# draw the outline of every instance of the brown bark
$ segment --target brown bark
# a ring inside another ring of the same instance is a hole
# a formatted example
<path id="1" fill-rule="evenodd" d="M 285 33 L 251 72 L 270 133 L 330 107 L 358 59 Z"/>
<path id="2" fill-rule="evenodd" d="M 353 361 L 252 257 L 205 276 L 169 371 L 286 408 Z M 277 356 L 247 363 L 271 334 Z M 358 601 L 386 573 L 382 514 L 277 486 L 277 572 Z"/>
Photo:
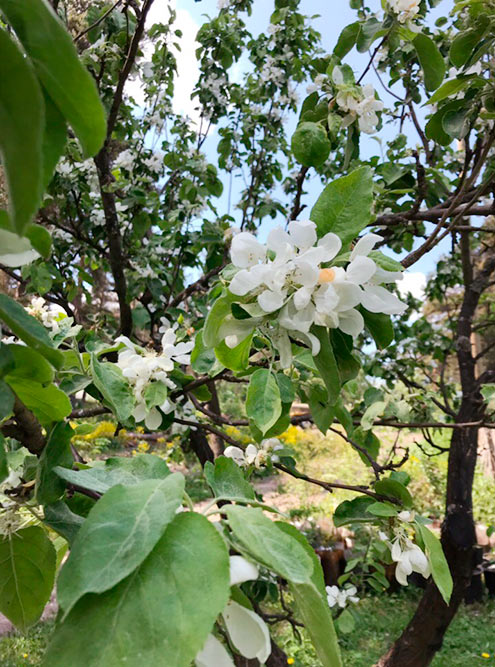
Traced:
<path id="1" fill-rule="evenodd" d="M 215 382 L 211 380 L 207 385 L 212 397 L 210 401 L 207 405 L 207 409 L 216 415 L 221 415 L 221 409 Z M 215 457 L 219 456 L 225 451 L 224 442 L 220 435 L 216 434 L 209 434 L 209 443 Z"/>
<path id="2" fill-rule="evenodd" d="M 473 426 L 453 430 L 449 454 L 445 518 L 442 527 L 442 544 L 452 575 L 454 586 L 450 604 L 445 603 L 434 583 L 430 581 L 413 617 L 400 637 L 377 663 L 377 667 L 421 667 L 429 665 L 435 654 L 441 648 L 444 635 L 462 600 L 472 573 L 473 551 L 476 541 L 472 509 L 472 488 L 477 456 L 479 427 Z M 457 327 L 457 356 L 463 399 L 456 419 L 458 423 L 477 421 L 483 416 L 483 403 L 476 375 L 476 362 L 471 343 L 472 325 L 481 294 L 486 289 L 489 279 L 495 268 L 495 256 L 491 254 L 485 261 L 476 277 L 472 279 L 472 268 L 469 248 L 463 248 L 463 267 L 465 290 Z"/>

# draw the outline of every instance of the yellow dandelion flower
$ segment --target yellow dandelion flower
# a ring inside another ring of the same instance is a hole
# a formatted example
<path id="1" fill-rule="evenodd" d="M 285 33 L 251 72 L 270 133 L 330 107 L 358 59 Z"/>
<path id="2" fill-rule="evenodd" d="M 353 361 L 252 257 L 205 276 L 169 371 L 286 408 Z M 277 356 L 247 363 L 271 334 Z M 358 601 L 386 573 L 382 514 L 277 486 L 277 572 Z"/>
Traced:
<path id="1" fill-rule="evenodd" d="M 119 430 L 118 435 L 119 437 L 123 438 L 127 437 L 128 433 L 129 432 L 125 429 L 123 428 Z"/>
<path id="2" fill-rule="evenodd" d="M 144 433 L 145 431 L 144 427 L 140 426 L 137 426 L 136 428 L 136 432 L 140 433 Z"/>
<path id="3" fill-rule="evenodd" d="M 157 443 L 162 444 L 166 442 L 166 439 L 164 437 L 160 437 L 158 438 L 157 439 Z"/>
<path id="4" fill-rule="evenodd" d="M 420 462 L 419 461 L 419 460 L 416 456 L 412 455 L 413 456 L 410 456 L 409 460 L 414 463 Z"/>
<path id="5" fill-rule="evenodd" d="M 287 664 L 289 665 L 293 665 L 295 663 L 295 659 L 291 657 L 290 656 L 287 660 Z"/>
<path id="6" fill-rule="evenodd" d="M 148 451 L 150 448 L 150 444 L 146 441 L 143 440 L 138 442 L 137 448 L 140 453 L 144 453 Z"/>
<path id="7" fill-rule="evenodd" d="M 28 658 L 28 653 L 23 653 L 22 657 L 24 658 Z"/>
<path id="8" fill-rule="evenodd" d="M 490 654 L 485 652 L 483 652 L 482 654 L 481 652 L 481 657 L 487 659 L 491 658 L 490 657 Z"/>

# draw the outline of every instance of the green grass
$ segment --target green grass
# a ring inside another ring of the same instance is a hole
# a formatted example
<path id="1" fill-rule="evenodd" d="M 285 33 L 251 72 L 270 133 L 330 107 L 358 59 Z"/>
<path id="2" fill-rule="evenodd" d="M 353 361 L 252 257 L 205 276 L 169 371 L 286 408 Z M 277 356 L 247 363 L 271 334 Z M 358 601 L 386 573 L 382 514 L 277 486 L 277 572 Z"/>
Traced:
<path id="1" fill-rule="evenodd" d="M 41 665 L 42 658 L 50 637 L 53 627 L 53 622 L 47 622 L 38 624 L 32 628 L 24 635 L 18 632 L 6 636 L 0 639 L 0 663 L 1 667 L 28 667 L 34 665 Z"/>
<path id="2" fill-rule="evenodd" d="M 413 589 L 398 594 L 374 596 L 363 599 L 355 608 L 358 618 L 355 630 L 351 634 L 340 636 L 343 658 L 345 667 L 371 667 L 399 635 L 414 611 L 421 592 Z M 432 667 L 463 667 L 481 665 L 495 665 L 495 600 L 488 600 L 483 603 L 462 607 L 452 623 L 445 637 L 443 647 L 432 662 Z M 316 667 L 320 664 L 308 639 L 303 636 L 301 644 L 296 640 L 289 629 L 284 629 L 279 636 L 279 640 L 287 654 L 295 660 L 294 667 Z M 482 653 L 490 654 L 490 658 L 482 658 Z"/>

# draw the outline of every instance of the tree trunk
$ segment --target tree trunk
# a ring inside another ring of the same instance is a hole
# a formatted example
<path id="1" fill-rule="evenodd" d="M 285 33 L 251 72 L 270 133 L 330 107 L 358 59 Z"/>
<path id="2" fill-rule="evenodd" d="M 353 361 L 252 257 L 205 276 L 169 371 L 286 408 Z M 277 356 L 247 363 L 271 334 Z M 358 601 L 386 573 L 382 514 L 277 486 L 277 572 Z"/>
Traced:
<path id="1" fill-rule="evenodd" d="M 445 516 L 442 528 L 442 544 L 452 575 L 454 586 L 450 604 L 446 605 L 434 583 L 430 580 L 413 617 L 400 637 L 377 663 L 377 667 L 423 667 L 429 665 L 435 654 L 441 648 L 444 635 L 462 600 L 472 573 L 473 551 L 476 541 L 475 529 L 472 511 L 472 489 L 477 456 L 479 426 L 453 428 L 449 454 Z M 482 418 L 484 410 L 480 387 L 481 382 L 476 377 L 476 360 L 472 345 L 472 325 L 481 294 L 487 287 L 495 266 L 495 255 L 490 253 L 474 279 L 469 247 L 469 243 L 463 243 L 461 249 L 465 289 L 457 326 L 456 341 L 457 358 L 463 399 L 456 419 L 458 424 L 475 422 Z"/>

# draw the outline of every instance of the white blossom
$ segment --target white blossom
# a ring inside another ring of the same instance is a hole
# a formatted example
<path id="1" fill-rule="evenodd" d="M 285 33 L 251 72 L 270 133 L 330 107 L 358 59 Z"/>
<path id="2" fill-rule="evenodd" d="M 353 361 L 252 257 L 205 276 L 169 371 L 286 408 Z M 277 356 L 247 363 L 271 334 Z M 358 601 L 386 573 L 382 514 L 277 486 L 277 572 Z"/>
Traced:
<path id="1" fill-rule="evenodd" d="M 144 421 L 147 428 L 151 430 L 156 429 L 161 425 L 162 416 L 156 406 L 148 407 L 145 398 L 145 391 L 152 382 L 161 382 L 168 388 L 176 387 L 167 374 L 174 369 L 174 362 L 187 365 L 190 361 L 190 352 L 194 344 L 193 342 L 184 342 L 176 343 L 176 334 L 174 330 L 168 328 L 162 336 L 162 352 L 158 353 L 152 350 L 146 350 L 135 345 L 126 336 L 120 336 L 116 339 L 116 343 L 123 343 L 124 348 L 119 351 L 117 364 L 133 389 L 136 404 L 132 414 L 137 423 Z M 161 411 L 167 414 L 174 410 L 175 406 L 167 397 L 159 407 Z"/>
<path id="2" fill-rule="evenodd" d="M 358 86 L 349 86 L 344 84 L 341 71 L 338 67 L 335 67 L 333 73 L 333 80 L 340 89 L 336 97 L 336 102 L 339 108 L 348 113 L 343 119 L 343 126 L 346 127 L 350 125 L 357 119 L 360 130 L 368 134 L 374 134 L 378 121 L 377 111 L 383 110 L 384 106 L 380 100 L 376 99 L 375 90 L 372 85 Z"/>
<path id="3" fill-rule="evenodd" d="M 344 589 L 341 589 L 334 585 L 335 586 L 326 586 L 327 600 L 328 604 L 331 608 L 337 605 L 341 608 L 345 608 L 348 602 L 358 603 L 360 598 L 356 596 L 357 590 L 355 586 L 351 586 Z"/>
<path id="4" fill-rule="evenodd" d="M 230 569 L 230 586 L 238 585 L 247 581 L 258 579 L 259 573 L 258 567 L 253 563 L 242 556 L 238 555 L 234 555 L 229 557 Z"/>
<path id="5" fill-rule="evenodd" d="M 54 335 L 60 332 L 60 327 L 59 320 L 66 315 L 62 313 L 61 309 L 55 310 L 51 307 L 47 305 L 45 299 L 41 297 L 35 297 L 31 300 L 31 304 L 26 309 L 29 314 L 42 322 L 43 325 L 51 330 Z"/>
<path id="6" fill-rule="evenodd" d="M 398 17 L 399 22 L 403 24 L 407 23 L 415 18 L 419 11 L 420 0 L 388 0 L 388 4 L 390 8 Z"/>
<path id="7" fill-rule="evenodd" d="M 319 353 L 319 342 L 310 330 L 313 324 L 339 329 L 355 338 L 364 329 L 364 319 L 357 308 L 360 304 L 373 313 L 400 314 L 407 308 L 395 295 L 383 287 L 381 283 L 393 282 L 401 277 L 401 273 L 382 271 L 368 255 L 381 236 L 370 233 L 359 240 L 351 254 L 347 269 L 340 266 L 326 266 L 334 260 L 341 248 L 341 240 L 331 232 L 317 241 L 316 226 L 312 221 L 291 221 L 287 232 L 278 226 L 269 233 L 266 244 L 261 244 L 251 233 L 243 232 L 232 238 L 231 260 L 239 270 L 232 279 L 229 286 L 230 292 L 237 296 L 252 297 L 255 302 L 250 304 L 243 300 L 243 306 L 254 318 L 255 326 L 276 321 L 278 328 L 278 348 L 283 347 L 286 352 L 285 362 L 290 355 L 289 333 L 297 332 L 311 347 L 313 354 Z M 227 318 L 221 328 L 228 346 L 235 346 L 253 331 L 253 324 L 250 319 L 238 320 Z"/>
<path id="8" fill-rule="evenodd" d="M 270 458 L 275 463 L 279 461 L 278 455 L 271 453 L 284 448 L 277 438 L 269 438 L 261 441 L 260 448 L 253 444 L 248 444 L 244 451 L 240 447 L 234 446 L 229 446 L 225 449 L 224 454 L 227 458 L 232 458 L 237 465 L 246 467 L 252 465 L 259 468 L 266 464 Z"/>
<path id="9" fill-rule="evenodd" d="M 408 586 L 407 577 L 413 572 L 421 573 L 423 577 L 428 578 L 431 572 L 430 564 L 426 556 L 418 545 L 414 544 L 411 540 L 397 537 L 391 546 L 391 559 L 397 563 L 395 574 L 397 580 L 401 585 Z"/>

